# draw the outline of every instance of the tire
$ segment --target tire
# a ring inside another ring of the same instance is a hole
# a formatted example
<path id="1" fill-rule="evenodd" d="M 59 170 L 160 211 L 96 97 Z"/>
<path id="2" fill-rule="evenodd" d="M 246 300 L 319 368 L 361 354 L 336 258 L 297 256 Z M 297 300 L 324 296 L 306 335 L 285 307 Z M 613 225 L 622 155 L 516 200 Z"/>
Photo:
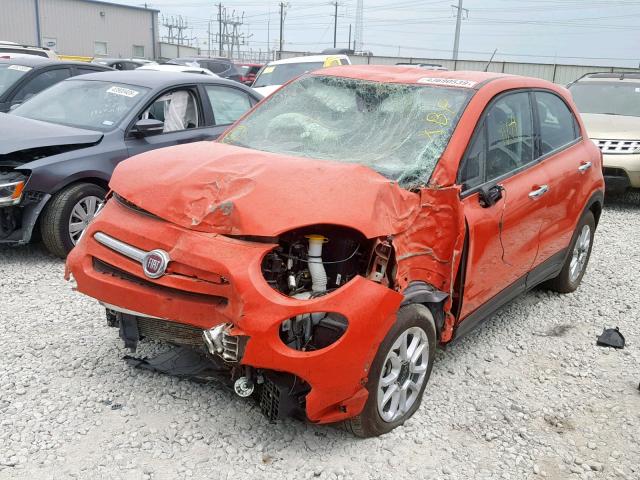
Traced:
<path id="1" fill-rule="evenodd" d="M 412 304 L 401 308 L 398 313 L 396 321 L 382 342 L 374 359 L 366 386 L 369 394 L 366 404 L 361 414 L 343 422 L 342 427 L 356 436 L 364 438 L 378 436 L 391 431 L 401 425 L 415 413 L 420 405 L 423 394 L 431 373 L 435 356 L 436 342 L 436 332 L 434 316 L 428 307 L 420 304 Z M 424 334 L 422 345 L 428 346 L 428 353 L 419 356 L 419 367 L 425 368 L 421 383 L 417 389 L 409 393 L 412 403 L 405 409 L 398 410 L 398 415 L 392 418 L 393 394 L 388 402 L 383 402 L 383 414 L 390 418 L 384 419 L 380 411 L 378 399 L 381 394 L 383 399 L 392 387 L 398 389 L 398 384 L 405 385 L 414 377 L 414 385 L 418 374 L 412 373 L 409 365 L 403 363 L 396 376 L 400 377 L 385 390 L 381 390 L 381 382 L 383 377 L 388 378 L 393 377 L 393 370 L 399 370 L 391 363 L 400 360 L 402 354 L 396 347 L 406 333 L 410 334 L 404 339 L 409 341 L 409 347 L 414 338 L 421 336 L 420 331 Z M 395 356 L 395 360 L 390 359 L 388 355 Z"/>
<path id="2" fill-rule="evenodd" d="M 96 201 L 91 199 L 95 198 L 103 200 L 107 191 L 96 185 L 88 183 L 79 183 L 70 186 L 57 193 L 48 203 L 41 217 L 40 224 L 42 239 L 44 244 L 49 251 L 58 257 L 65 258 L 74 246 L 77 239 L 73 238 L 70 229 L 70 224 L 73 214 L 75 219 L 80 220 L 75 215 L 74 210 L 79 203 L 85 201 Z M 84 223 L 84 228 L 73 233 L 74 236 L 82 232 L 94 214 L 90 213 L 84 221 L 75 223 Z M 86 213 L 85 208 L 80 211 Z"/>
<path id="3" fill-rule="evenodd" d="M 592 248 L 595 230 L 595 221 L 592 211 L 587 211 L 582 216 L 573 235 L 566 260 L 561 271 L 558 276 L 546 282 L 545 286 L 551 290 L 560 293 L 571 293 L 577 289 L 586 271 Z M 588 245 L 585 243 L 587 240 L 585 232 L 588 227 Z M 574 270 L 574 261 L 579 263 L 575 266 L 580 270 L 578 271 Z"/>

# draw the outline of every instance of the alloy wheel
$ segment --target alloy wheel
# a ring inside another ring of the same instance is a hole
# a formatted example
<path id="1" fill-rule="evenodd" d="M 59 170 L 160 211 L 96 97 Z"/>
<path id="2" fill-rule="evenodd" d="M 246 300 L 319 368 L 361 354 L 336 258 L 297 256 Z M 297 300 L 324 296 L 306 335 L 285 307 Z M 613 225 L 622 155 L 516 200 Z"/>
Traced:
<path id="1" fill-rule="evenodd" d="M 419 398 L 426 377 L 429 355 L 429 344 L 426 332 L 421 327 L 411 327 L 403 332 L 396 340 L 387 354 L 383 365 L 378 384 L 377 399 L 378 413 L 385 422 L 393 422 L 398 420 L 407 413 Z"/>
<path id="2" fill-rule="evenodd" d="M 586 265 L 588 255 L 591 241 L 591 230 L 589 225 L 584 225 L 581 230 L 573 249 L 569 272 L 570 280 L 571 282 L 575 282 L 583 271 Z"/>
<path id="3" fill-rule="evenodd" d="M 73 244 L 76 244 L 84 231 L 97 212 L 102 202 L 101 198 L 94 196 L 87 196 L 79 200 L 73 207 L 69 220 L 68 231 Z"/>

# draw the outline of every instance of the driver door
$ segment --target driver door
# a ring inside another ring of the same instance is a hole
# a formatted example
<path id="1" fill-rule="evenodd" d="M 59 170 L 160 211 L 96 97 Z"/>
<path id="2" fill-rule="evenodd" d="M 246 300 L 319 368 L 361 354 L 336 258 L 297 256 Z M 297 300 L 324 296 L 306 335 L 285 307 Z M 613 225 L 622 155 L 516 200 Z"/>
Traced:
<path id="1" fill-rule="evenodd" d="M 129 131 L 126 137 L 126 144 L 130 156 L 159 148 L 198 141 L 211 140 L 216 138 L 220 134 L 213 126 L 208 126 L 202 103 L 196 88 L 184 87 L 165 92 L 157 97 L 136 117 L 136 121 L 142 119 L 154 119 L 164 122 L 163 132 L 160 134 L 138 138 Z"/>
<path id="2" fill-rule="evenodd" d="M 463 161 L 459 180 L 463 187 L 462 195 L 465 215 L 469 231 L 467 265 L 464 289 L 464 297 L 460 318 L 464 319 L 475 312 L 481 317 L 497 308 L 525 290 L 526 275 L 535 264 L 539 246 L 539 236 L 547 207 L 549 183 L 547 173 L 541 164 L 537 161 L 538 151 L 534 126 L 531 96 L 529 92 L 521 90 L 499 96 L 491 102 L 477 128 Z M 481 204 L 482 191 L 496 187 L 501 189 L 501 198 L 493 205 Z"/>

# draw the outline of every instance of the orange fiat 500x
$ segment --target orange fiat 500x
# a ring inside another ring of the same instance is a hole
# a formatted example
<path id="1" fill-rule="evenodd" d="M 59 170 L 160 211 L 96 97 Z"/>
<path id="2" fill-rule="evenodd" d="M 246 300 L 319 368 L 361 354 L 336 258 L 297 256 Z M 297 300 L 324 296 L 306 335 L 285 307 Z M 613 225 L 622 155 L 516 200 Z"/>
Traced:
<path id="1" fill-rule="evenodd" d="M 144 338 L 170 342 L 178 347 L 157 361 L 133 361 L 137 366 L 186 375 L 225 374 L 240 396 L 255 396 L 269 420 L 295 414 L 317 423 L 341 422 L 357 436 L 373 436 L 388 432 L 408 419 L 418 408 L 433 365 L 435 349 L 463 335 L 515 296 L 541 283 L 560 293 L 575 291 L 585 272 L 603 202 L 604 186 L 600 151 L 589 139 L 566 89 L 542 80 L 480 72 L 427 72 L 409 67 L 345 66 L 304 75 L 272 95 L 232 127 L 221 140 L 161 149 L 126 160 L 115 169 L 108 200 L 68 259 L 67 276 L 76 280 L 78 290 L 105 304 L 108 324 L 119 328 L 120 336 L 131 349 Z"/>

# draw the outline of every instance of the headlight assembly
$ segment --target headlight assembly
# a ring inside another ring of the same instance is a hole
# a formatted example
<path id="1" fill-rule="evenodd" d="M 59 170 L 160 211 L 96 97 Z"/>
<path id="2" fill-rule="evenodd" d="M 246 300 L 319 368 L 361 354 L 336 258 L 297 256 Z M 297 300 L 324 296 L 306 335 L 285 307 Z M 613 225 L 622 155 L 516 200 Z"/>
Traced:
<path id="1" fill-rule="evenodd" d="M 6 206 L 17 205 L 21 200 L 26 180 L 27 179 L 13 179 L 8 181 L 0 179 L 0 206 Z"/>

